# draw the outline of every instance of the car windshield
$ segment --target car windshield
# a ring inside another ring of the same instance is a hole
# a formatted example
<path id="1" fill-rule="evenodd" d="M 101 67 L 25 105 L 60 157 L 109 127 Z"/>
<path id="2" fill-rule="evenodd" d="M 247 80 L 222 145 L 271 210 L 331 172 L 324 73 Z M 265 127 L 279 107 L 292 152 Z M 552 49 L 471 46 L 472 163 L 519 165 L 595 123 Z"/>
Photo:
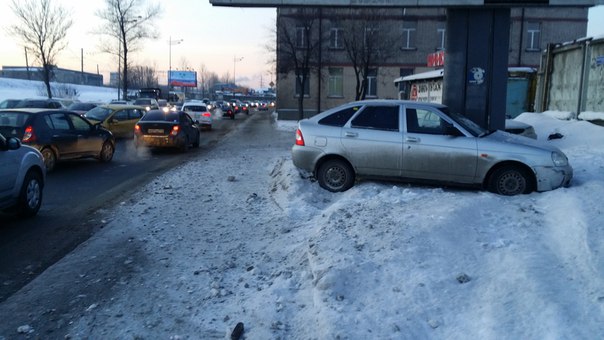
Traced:
<path id="1" fill-rule="evenodd" d="M 8 112 L 0 112 L 0 126 L 5 127 L 19 128 L 23 126 L 30 115 L 28 113 L 18 112 L 6 111 Z"/>
<path id="2" fill-rule="evenodd" d="M 87 118 L 96 120 L 101 121 L 107 118 L 108 116 L 112 111 L 113 110 L 103 107 L 95 107 L 95 108 L 85 113 L 85 117 Z"/>
<path id="3" fill-rule="evenodd" d="M 48 106 L 48 102 L 44 100 L 22 100 L 14 107 L 19 108 L 47 108 Z"/>
<path id="4" fill-rule="evenodd" d="M 0 108 L 13 108 L 22 100 L 16 99 L 9 99 L 2 101 L 0 104 Z"/>
<path id="5" fill-rule="evenodd" d="M 195 105 L 188 105 L 183 108 L 183 111 L 190 112 L 202 112 L 207 111 L 206 107 L 205 106 Z"/>
<path id="6" fill-rule="evenodd" d="M 151 103 L 152 103 L 150 99 L 137 99 L 134 103 L 134 105 L 151 105 Z"/>
<path id="7" fill-rule="evenodd" d="M 488 133 L 488 131 L 477 124 L 473 121 L 469 119 L 469 118 L 457 113 L 453 113 L 449 112 L 447 108 L 441 108 L 440 110 L 446 114 L 457 123 L 463 127 L 475 137 L 480 137 Z"/>
<path id="8" fill-rule="evenodd" d="M 166 113 L 162 111 L 150 111 L 141 118 L 141 121 L 157 121 L 178 122 L 179 120 L 179 114 L 176 112 L 168 112 Z"/>

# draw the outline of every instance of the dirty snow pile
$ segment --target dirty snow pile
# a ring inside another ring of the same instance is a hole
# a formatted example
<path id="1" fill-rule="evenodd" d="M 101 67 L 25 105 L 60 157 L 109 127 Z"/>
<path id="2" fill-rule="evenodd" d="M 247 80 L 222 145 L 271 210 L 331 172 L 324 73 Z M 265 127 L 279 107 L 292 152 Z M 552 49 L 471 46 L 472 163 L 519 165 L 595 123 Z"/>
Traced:
<path id="1" fill-rule="evenodd" d="M 30 337 L 88 339 L 228 339 L 238 322 L 244 323 L 244 339 L 597 339 L 604 333 L 604 207 L 604 128 L 582 121 L 556 119 L 544 114 L 524 113 L 516 119 L 534 125 L 541 140 L 556 131 L 565 137 L 549 141 L 567 153 L 575 172 L 572 187 L 509 198 L 481 191 L 419 186 L 388 182 L 362 181 L 344 193 L 329 193 L 292 165 L 290 152 L 293 136 L 291 125 L 275 123 L 264 114 L 253 114 L 241 128 L 198 159 L 160 176 L 131 198 L 104 212 L 105 228 L 0 306 L 0 315 L 12 317 L 0 330 L 0 337 L 14 338 L 19 330 Z M 266 133 L 251 135 L 246 125 L 262 123 Z"/>

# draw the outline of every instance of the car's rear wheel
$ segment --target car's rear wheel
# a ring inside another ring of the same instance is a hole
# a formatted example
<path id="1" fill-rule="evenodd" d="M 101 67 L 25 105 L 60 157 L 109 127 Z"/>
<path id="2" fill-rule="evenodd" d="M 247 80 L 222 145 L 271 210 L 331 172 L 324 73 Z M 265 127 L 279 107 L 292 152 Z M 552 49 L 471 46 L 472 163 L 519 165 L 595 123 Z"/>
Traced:
<path id="1" fill-rule="evenodd" d="M 523 168 L 516 166 L 505 166 L 494 171 L 490 178 L 488 190 L 497 194 L 509 196 L 523 194 L 528 194 L 534 190 L 534 186 L 532 176 Z"/>
<path id="2" fill-rule="evenodd" d="M 21 190 L 18 205 L 18 212 L 20 216 L 30 217 L 36 215 L 40 208 L 42 202 L 43 188 L 43 183 L 42 176 L 38 172 L 30 170 L 26 175 Z"/>
<path id="3" fill-rule="evenodd" d="M 189 148 L 190 142 L 188 136 L 186 136 L 184 141 L 180 148 L 181 152 L 186 152 Z"/>
<path id="4" fill-rule="evenodd" d="M 332 192 L 341 192 L 347 190 L 353 186 L 355 178 L 354 172 L 351 166 L 345 161 L 337 159 L 333 159 L 325 162 L 320 166 L 317 172 L 318 181 L 321 187 Z"/>
<path id="5" fill-rule="evenodd" d="M 50 172 L 54 170 L 57 161 L 56 156 L 53 150 L 49 147 L 46 147 L 41 150 L 42 157 L 43 155 L 44 162 L 46 169 L 47 172 Z"/>
<path id="6" fill-rule="evenodd" d="M 114 146 L 109 141 L 105 141 L 101 149 L 101 151 L 99 155 L 99 160 L 102 162 L 108 162 L 112 160 L 114 153 Z"/>

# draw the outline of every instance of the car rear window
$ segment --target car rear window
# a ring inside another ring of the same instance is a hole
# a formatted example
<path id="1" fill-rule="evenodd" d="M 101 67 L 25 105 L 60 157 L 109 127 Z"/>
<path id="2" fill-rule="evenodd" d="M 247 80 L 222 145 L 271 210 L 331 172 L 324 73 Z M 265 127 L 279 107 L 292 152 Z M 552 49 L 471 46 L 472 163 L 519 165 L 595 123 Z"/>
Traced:
<path id="1" fill-rule="evenodd" d="M 345 125 L 352 116 L 359 110 L 360 106 L 356 106 L 348 108 L 336 112 L 321 119 L 318 123 L 322 125 L 337 126 L 341 127 Z"/>
<path id="2" fill-rule="evenodd" d="M 382 130 L 389 131 L 399 131 L 399 106 L 368 106 L 355 117 L 351 123 L 352 127 Z"/>
<path id="3" fill-rule="evenodd" d="M 178 122 L 179 120 L 179 114 L 176 112 L 171 112 L 165 113 L 162 111 L 150 111 L 144 115 L 141 119 L 141 121 L 165 121 Z"/>
<path id="4" fill-rule="evenodd" d="M 203 112 L 208 110 L 207 109 L 206 106 L 196 105 L 188 105 L 183 107 L 183 111 L 184 111 Z"/>
<path id="5" fill-rule="evenodd" d="M 17 112 L 0 112 L 0 126 L 7 127 L 24 127 L 25 123 L 29 116 L 29 113 Z"/>
<path id="6" fill-rule="evenodd" d="M 87 111 L 92 109 L 96 107 L 97 106 L 96 104 L 88 103 L 73 103 L 67 108 L 70 110 L 85 110 Z"/>

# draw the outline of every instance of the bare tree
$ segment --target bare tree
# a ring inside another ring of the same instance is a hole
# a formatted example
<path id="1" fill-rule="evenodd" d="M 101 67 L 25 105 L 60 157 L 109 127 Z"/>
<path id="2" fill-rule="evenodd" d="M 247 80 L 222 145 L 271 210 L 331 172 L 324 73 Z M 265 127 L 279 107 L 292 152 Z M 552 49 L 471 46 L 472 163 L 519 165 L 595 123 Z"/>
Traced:
<path id="1" fill-rule="evenodd" d="M 396 34 L 392 34 L 389 32 L 380 32 L 380 30 L 391 28 L 383 21 L 384 13 L 384 9 L 351 9 L 348 16 L 347 15 L 341 23 L 343 48 L 350 63 L 352 64 L 356 79 L 355 100 L 361 100 L 365 99 L 369 91 L 369 86 L 368 77 L 375 66 L 385 62 L 392 57 L 395 50 L 392 47 L 399 38 Z"/>
<path id="2" fill-rule="evenodd" d="M 310 72 L 316 69 L 319 50 L 322 42 L 318 27 L 320 23 L 317 8 L 304 7 L 288 9 L 289 14 L 277 15 L 278 20 L 276 26 L 278 39 L 281 43 L 277 50 L 277 56 L 278 74 L 287 74 L 293 71 L 295 75 L 298 100 L 298 119 L 304 118 L 304 100 L 309 82 Z"/>
<path id="3" fill-rule="evenodd" d="M 134 87 L 142 88 L 153 87 L 158 87 L 158 77 L 154 68 L 147 66 L 133 66 L 129 72 L 129 78 L 128 82 Z"/>
<path id="4" fill-rule="evenodd" d="M 26 47 L 32 52 L 34 56 L 42 65 L 42 74 L 45 85 L 48 98 L 52 98 L 52 92 L 50 83 L 52 71 L 56 64 L 55 58 L 59 52 L 63 50 L 66 46 L 65 38 L 67 32 L 73 23 L 68 12 L 62 6 L 53 6 L 50 0 L 13 0 L 11 8 L 20 22 L 9 28 L 9 32 L 13 35 L 21 39 Z"/>
<path id="5" fill-rule="evenodd" d="M 128 54 L 142 48 L 141 42 L 145 39 L 152 38 L 157 38 L 158 34 L 153 28 L 152 24 L 154 19 L 158 17 L 161 12 L 161 7 L 157 4 L 151 4 L 147 5 L 145 0 L 105 0 L 105 8 L 95 13 L 98 17 L 104 20 L 104 24 L 97 33 L 110 36 L 110 41 L 101 41 L 101 50 L 107 53 L 116 54 L 122 67 L 121 73 L 123 98 L 127 98 L 129 77 L 128 74 L 129 65 Z"/>

